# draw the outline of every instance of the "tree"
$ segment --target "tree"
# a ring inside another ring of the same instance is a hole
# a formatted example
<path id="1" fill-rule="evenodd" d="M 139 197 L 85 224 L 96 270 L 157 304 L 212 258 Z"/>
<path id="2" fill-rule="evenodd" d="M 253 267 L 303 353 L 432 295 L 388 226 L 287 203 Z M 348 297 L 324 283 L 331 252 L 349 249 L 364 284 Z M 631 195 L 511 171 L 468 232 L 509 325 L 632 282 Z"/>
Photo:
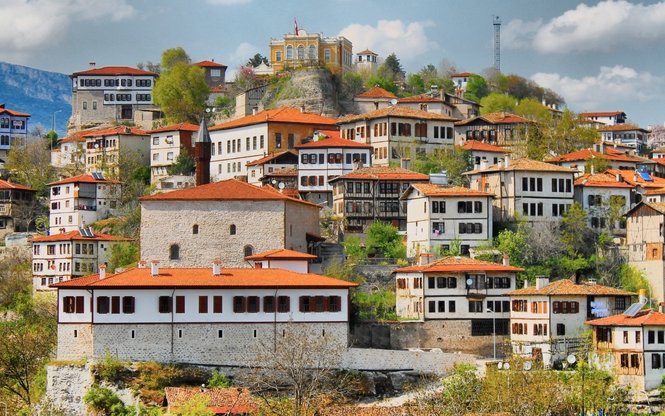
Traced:
<path id="1" fill-rule="evenodd" d="M 49 130 L 49 131 L 44 137 L 46 141 L 47 145 L 47 146 L 50 150 L 57 149 L 58 147 L 58 133 L 52 130 Z"/>
<path id="2" fill-rule="evenodd" d="M 487 84 L 485 80 L 481 75 L 473 75 L 469 76 L 466 88 L 465 97 L 470 100 L 478 102 L 489 93 L 489 89 Z"/>
<path id="3" fill-rule="evenodd" d="M 503 111 L 509 112 L 513 112 L 515 108 L 516 103 L 516 99 L 513 97 L 498 93 L 491 93 L 480 100 L 481 110 L 481 114 L 497 113 Z"/>
<path id="4" fill-rule="evenodd" d="M 29 143 L 24 146 L 19 146 L 13 147 L 9 150 L 5 167 L 12 175 L 16 182 L 36 190 L 38 197 L 48 197 L 48 188 L 45 184 L 55 181 L 57 177 L 56 169 L 50 164 L 50 151 L 43 141 L 39 142 Z"/>
<path id="5" fill-rule="evenodd" d="M 31 255 L 22 251 L 16 251 L 12 250 L 4 254 L 0 260 L 0 305 L 4 308 L 17 308 L 17 303 L 24 300 L 27 295 L 28 298 L 32 290 Z"/>
<path id="6" fill-rule="evenodd" d="M 549 120 L 550 114 L 548 108 L 538 101 L 534 99 L 530 98 L 525 98 L 520 101 L 514 109 L 516 115 L 532 120 L 545 121 Z"/>
<path id="7" fill-rule="evenodd" d="M 398 259 L 406 257 L 406 248 L 403 244 L 403 236 L 399 234 L 399 230 L 397 228 L 390 224 L 376 220 L 368 227 L 367 234 L 366 247 L 370 250 L 377 248 L 385 257 Z"/>
<path id="8" fill-rule="evenodd" d="M 193 175 L 196 170 L 196 162 L 192 155 L 185 149 L 181 148 L 179 153 L 176 159 L 172 165 L 167 168 L 167 173 L 170 175 Z"/>
<path id="9" fill-rule="evenodd" d="M 266 83 L 265 78 L 257 76 L 254 71 L 254 68 L 250 66 L 240 66 L 237 70 L 232 85 L 232 91 L 235 95 L 258 87 Z"/>
<path id="10" fill-rule="evenodd" d="M 257 53 L 251 58 L 247 61 L 246 66 L 252 67 L 256 68 L 257 67 L 263 63 L 267 65 L 269 65 L 269 63 L 268 58 L 263 56 L 259 53 Z"/>
<path id="11" fill-rule="evenodd" d="M 384 61 L 382 65 L 378 68 L 378 72 L 379 76 L 387 80 L 393 81 L 398 80 L 404 80 L 405 76 L 404 70 L 400 62 L 395 53 L 391 53 Z"/>
<path id="12" fill-rule="evenodd" d="M 380 76 L 374 76 L 369 78 L 365 85 L 367 89 L 371 88 L 375 86 L 379 86 L 385 90 L 397 95 L 398 89 L 396 85 L 392 80 L 386 79 Z"/>
<path id="13" fill-rule="evenodd" d="M 129 242 L 117 242 L 111 246 L 111 255 L 109 263 L 109 272 L 114 273 L 118 267 L 129 266 L 138 262 L 140 253 L 137 246 Z"/>
<path id="14" fill-rule="evenodd" d="M 205 70 L 190 63 L 189 57 L 182 48 L 173 48 L 162 52 L 162 71 L 153 88 L 153 95 L 155 103 L 163 110 L 169 122 L 174 123 L 186 122 L 197 123 L 205 110 L 209 94 L 209 88 L 205 78 Z"/>
<path id="15" fill-rule="evenodd" d="M 161 64 L 159 63 L 154 63 L 151 61 L 147 61 L 147 63 L 140 62 L 136 65 L 138 69 L 144 70 L 155 73 L 155 74 L 159 75 L 161 72 Z"/>
<path id="16" fill-rule="evenodd" d="M 468 183 L 468 178 L 461 174 L 473 169 L 473 161 L 471 152 L 458 146 L 453 147 L 445 147 L 429 152 L 424 159 L 418 159 L 414 161 L 412 168 L 416 171 L 427 174 L 434 172 L 446 171 L 449 182 L 456 185 L 460 186 Z"/>
<path id="17" fill-rule="evenodd" d="M 420 74 L 409 74 L 406 84 L 406 88 L 409 93 L 416 94 L 420 94 L 424 93 L 425 89 L 423 78 Z"/>
<path id="18" fill-rule="evenodd" d="M 348 99 L 352 99 L 356 95 L 360 94 L 364 91 L 362 75 L 357 72 L 348 72 L 343 76 L 342 87 L 342 95 Z"/>
<path id="19" fill-rule="evenodd" d="M 595 252 L 595 235 L 587 226 L 587 222 L 588 212 L 584 210 L 578 202 L 575 202 L 563 215 L 561 222 L 561 241 L 564 245 L 569 255 L 574 258 L 581 257 L 587 257 Z"/>

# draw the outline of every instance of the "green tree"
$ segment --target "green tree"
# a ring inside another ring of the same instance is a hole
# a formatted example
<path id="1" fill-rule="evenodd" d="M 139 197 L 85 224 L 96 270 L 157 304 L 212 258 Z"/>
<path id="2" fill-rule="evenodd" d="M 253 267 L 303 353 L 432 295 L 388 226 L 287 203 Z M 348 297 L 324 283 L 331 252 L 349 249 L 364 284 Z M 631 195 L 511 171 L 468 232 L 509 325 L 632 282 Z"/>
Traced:
<path id="1" fill-rule="evenodd" d="M 366 257 L 367 255 L 365 248 L 362 245 L 359 237 L 355 236 L 347 236 L 344 242 L 341 243 L 345 249 L 348 259 L 355 262 Z"/>
<path id="2" fill-rule="evenodd" d="M 422 75 L 418 74 L 409 74 L 406 84 L 407 91 L 413 94 L 421 94 L 425 92 L 425 86 Z"/>
<path id="3" fill-rule="evenodd" d="M 391 80 L 384 78 L 380 76 L 374 76 L 369 78 L 365 85 L 367 89 L 369 89 L 375 86 L 378 86 L 396 95 L 398 94 L 398 89 L 395 83 Z"/>
<path id="4" fill-rule="evenodd" d="M 348 99 L 352 99 L 356 95 L 360 94 L 364 91 L 363 80 L 362 76 L 357 72 L 348 72 L 343 76 L 342 89 L 342 95 Z"/>
<path id="5" fill-rule="evenodd" d="M 489 88 L 485 80 L 482 76 L 474 74 L 469 77 L 466 88 L 465 97 L 470 100 L 478 102 L 489 93 Z"/>
<path id="6" fill-rule="evenodd" d="M 138 247 L 130 242 L 119 242 L 111 245 L 111 257 L 109 263 L 109 272 L 114 272 L 119 267 L 129 266 L 138 262 L 139 258 L 139 252 Z"/>
<path id="7" fill-rule="evenodd" d="M 167 168 L 167 173 L 170 175 L 193 175 L 196 170 L 196 162 L 192 155 L 185 149 L 181 148 L 179 153 L 176 159 L 172 165 Z"/>
<path id="8" fill-rule="evenodd" d="M 517 106 L 514 109 L 515 114 L 528 119 L 532 120 L 545 121 L 550 119 L 550 113 L 547 107 L 540 102 L 534 99 L 526 98 L 521 100 Z"/>
<path id="9" fill-rule="evenodd" d="M 48 197 L 48 187 L 45 185 L 57 179 L 57 172 L 50 162 L 50 151 L 45 142 L 41 141 L 26 144 L 25 146 L 14 146 L 8 151 L 5 169 L 9 171 L 16 182 L 37 190 L 37 197 Z"/>
<path id="10" fill-rule="evenodd" d="M 205 69 L 191 64 L 188 56 L 182 48 L 173 48 L 162 52 L 162 73 L 155 83 L 153 90 L 154 101 L 164 112 L 169 122 L 173 123 L 186 122 L 197 123 L 205 109 L 209 94 L 209 88 L 205 79 Z"/>
<path id="11" fill-rule="evenodd" d="M 370 250 L 377 248 L 385 257 L 398 259 L 406 257 L 406 248 L 403 243 L 403 236 L 399 234 L 399 230 L 397 228 L 390 224 L 376 220 L 368 227 L 367 234 L 366 247 Z"/>
<path id="12" fill-rule="evenodd" d="M 269 65 L 268 58 L 263 56 L 260 53 L 256 53 L 254 56 L 247 61 L 246 66 L 255 67 L 253 68 L 257 67 L 263 63 L 267 65 Z"/>
<path id="13" fill-rule="evenodd" d="M 637 293 L 641 289 L 646 289 L 648 294 L 653 293 L 650 284 L 643 271 L 639 270 L 633 266 L 624 263 L 620 268 L 619 273 L 620 287 L 627 291 Z"/>
<path id="14" fill-rule="evenodd" d="M 412 166 L 413 170 L 427 174 L 440 171 L 445 171 L 450 183 L 460 186 L 468 183 L 468 178 L 463 173 L 473 169 L 473 161 L 471 152 L 458 146 L 453 147 L 447 147 L 435 149 L 427 154 L 424 159 L 419 159 L 415 160 Z"/>
<path id="15" fill-rule="evenodd" d="M 513 97 L 498 93 L 491 93 L 480 100 L 481 110 L 481 114 L 485 114 L 501 112 L 501 111 L 512 112 L 515 110 L 516 103 L 516 99 Z"/>
<path id="16" fill-rule="evenodd" d="M 588 228 L 587 224 L 588 212 L 584 210 L 578 202 L 575 202 L 563 215 L 561 222 L 561 241 L 564 245 L 569 255 L 574 258 L 580 257 L 587 257 L 594 253 L 596 248 L 594 233 Z"/>
<path id="17" fill-rule="evenodd" d="M 235 97 L 225 96 L 217 96 L 215 103 L 215 111 L 220 113 L 227 117 L 231 117 L 234 113 L 236 104 Z"/>
<path id="18" fill-rule="evenodd" d="M 391 53 L 384 61 L 382 65 L 378 68 L 378 72 L 379 76 L 383 78 L 391 81 L 400 80 L 404 80 L 405 76 L 404 70 L 400 62 L 395 53 Z"/>
<path id="19" fill-rule="evenodd" d="M 54 130 L 50 130 L 44 137 L 46 141 L 47 145 L 47 146 L 50 150 L 57 149 L 58 147 L 58 134 Z"/>
<path id="20" fill-rule="evenodd" d="M 208 387 L 213 388 L 226 388 L 230 387 L 230 383 L 227 378 L 225 374 L 220 372 L 216 369 L 213 369 L 212 375 L 210 379 L 208 379 L 207 383 Z"/>

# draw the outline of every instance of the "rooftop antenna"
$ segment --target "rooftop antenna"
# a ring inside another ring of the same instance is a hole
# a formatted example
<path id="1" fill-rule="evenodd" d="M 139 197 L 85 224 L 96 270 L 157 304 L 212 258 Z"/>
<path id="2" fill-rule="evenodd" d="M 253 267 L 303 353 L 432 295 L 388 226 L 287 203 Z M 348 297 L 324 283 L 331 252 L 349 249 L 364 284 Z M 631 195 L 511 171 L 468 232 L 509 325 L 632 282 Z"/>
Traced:
<path id="1" fill-rule="evenodd" d="M 498 71 L 500 71 L 500 31 L 501 21 L 499 15 L 493 15 L 494 37 L 494 68 Z"/>

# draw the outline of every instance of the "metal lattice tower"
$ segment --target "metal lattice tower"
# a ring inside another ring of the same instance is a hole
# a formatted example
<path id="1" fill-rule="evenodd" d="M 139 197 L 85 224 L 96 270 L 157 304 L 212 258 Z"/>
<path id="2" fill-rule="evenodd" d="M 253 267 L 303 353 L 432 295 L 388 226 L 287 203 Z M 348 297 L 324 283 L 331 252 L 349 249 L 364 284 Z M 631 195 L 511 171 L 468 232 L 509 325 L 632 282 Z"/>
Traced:
<path id="1" fill-rule="evenodd" d="M 500 30 L 501 22 L 500 17 L 495 15 L 493 16 L 494 36 L 494 68 L 498 71 L 500 71 Z"/>

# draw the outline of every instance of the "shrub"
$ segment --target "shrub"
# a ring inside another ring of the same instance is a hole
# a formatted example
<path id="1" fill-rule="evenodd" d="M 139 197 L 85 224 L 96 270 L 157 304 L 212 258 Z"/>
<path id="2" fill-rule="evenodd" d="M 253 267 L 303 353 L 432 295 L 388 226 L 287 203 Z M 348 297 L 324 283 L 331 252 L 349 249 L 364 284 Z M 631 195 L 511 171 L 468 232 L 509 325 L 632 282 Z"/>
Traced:
<path id="1" fill-rule="evenodd" d="M 213 388 L 226 388 L 230 387 L 230 383 L 224 373 L 220 373 L 217 369 L 213 369 L 212 376 L 207 382 L 208 387 Z"/>

